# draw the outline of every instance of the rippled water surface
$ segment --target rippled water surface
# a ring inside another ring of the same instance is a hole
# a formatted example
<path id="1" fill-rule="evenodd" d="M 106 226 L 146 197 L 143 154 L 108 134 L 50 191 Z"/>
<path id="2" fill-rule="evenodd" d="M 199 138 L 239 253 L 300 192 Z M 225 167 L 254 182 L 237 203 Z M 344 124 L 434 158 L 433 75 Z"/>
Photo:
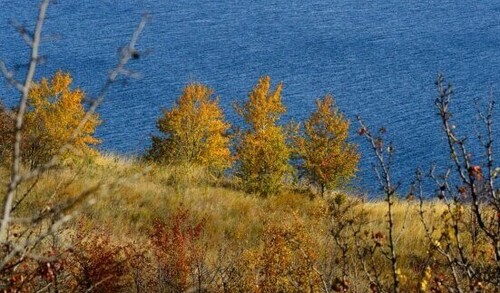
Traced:
<path id="1" fill-rule="evenodd" d="M 99 112 L 104 122 L 97 134 L 103 139 L 102 150 L 139 155 L 149 145 L 149 137 L 155 130 L 155 121 L 162 107 L 169 107 L 188 81 L 201 81 L 216 89 L 229 120 L 236 124 L 241 123 L 231 108 L 232 102 L 243 100 L 260 75 L 268 74 L 276 81 L 284 81 L 284 101 L 289 110 L 282 121 L 303 119 L 313 110 L 315 99 L 327 93 L 333 93 L 340 107 L 350 119 L 359 113 L 373 127 L 387 126 L 389 138 L 394 142 L 397 152 L 396 177 L 406 181 L 416 166 L 428 166 L 434 161 L 441 161 L 447 157 L 433 106 L 435 94 L 434 82 L 437 72 L 443 72 L 456 85 L 455 117 L 465 122 L 464 131 L 474 135 L 474 98 L 487 96 L 490 87 L 500 91 L 500 3 L 495 0 L 472 1 L 458 0 L 403 1 L 399 0 L 273 1 L 252 0 L 230 1 L 166 1 L 160 0 L 86 1 L 60 0 L 50 8 L 45 31 L 47 37 L 41 49 L 48 61 L 39 72 L 39 76 L 48 75 L 59 69 L 71 71 L 77 84 L 91 95 L 97 92 L 107 72 L 115 64 L 117 48 L 126 42 L 144 10 L 153 16 L 140 42 L 141 49 L 149 52 L 131 66 L 144 77 L 113 88 Z M 18 67 L 21 76 L 28 49 L 8 24 L 9 20 L 32 25 L 37 8 L 28 1 L 14 1 L 0 0 L 0 54 L 11 67 Z M 375 184 L 368 159 L 363 158 L 360 175 L 361 185 L 368 188 Z M 14 92 L 3 82 L 0 88 L 0 96 L 12 106 L 16 100 Z M 358 136 L 353 138 L 364 152 L 367 146 Z M 357 127 L 353 120 L 353 134 Z"/>

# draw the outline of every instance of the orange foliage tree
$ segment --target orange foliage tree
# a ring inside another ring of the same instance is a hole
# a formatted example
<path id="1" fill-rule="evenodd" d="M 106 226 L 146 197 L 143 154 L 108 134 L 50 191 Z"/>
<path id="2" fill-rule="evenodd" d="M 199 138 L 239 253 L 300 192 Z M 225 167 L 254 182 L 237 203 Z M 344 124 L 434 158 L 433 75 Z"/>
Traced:
<path id="1" fill-rule="evenodd" d="M 33 84 L 30 90 L 28 103 L 29 109 L 26 115 L 24 150 L 24 160 L 32 167 L 46 162 L 59 152 L 63 146 L 70 144 L 71 148 L 61 154 L 63 158 L 68 158 L 75 154 L 91 155 L 97 152 L 90 146 L 100 144 L 99 140 L 93 136 L 96 128 L 101 122 L 97 114 L 90 114 L 86 123 L 77 130 L 87 114 L 83 104 L 85 93 L 79 89 L 71 89 L 72 78 L 69 73 L 59 71 L 50 80 L 43 78 L 40 83 Z"/>
<path id="2" fill-rule="evenodd" d="M 205 85 L 198 83 L 191 83 L 185 87 L 182 94 L 176 102 L 175 106 L 170 110 L 164 110 L 164 115 L 157 120 L 157 127 L 163 135 L 152 137 L 152 147 L 148 150 L 147 158 L 168 164 L 193 164 L 208 167 L 212 170 L 219 171 L 231 166 L 231 156 L 229 148 L 229 139 L 227 132 L 230 126 L 224 119 L 223 113 L 219 106 L 218 98 L 212 98 L 214 91 Z"/>
<path id="3" fill-rule="evenodd" d="M 286 142 L 286 136 L 282 126 L 277 125 L 277 121 L 286 110 L 281 100 L 282 84 L 278 84 L 274 91 L 270 92 L 270 88 L 271 80 L 269 75 L 261 78 L 249 95 L 249 99 L 245 105 L 237 107 L 237 111 L 245 120 L 249 124 L 249 128 L 243 132 L 236 148 L 239 161 L 239 174 L 247 191 L 258 193 L 262 195 L 275 194 L 282 188 L 284 178 L 290 173 L 291 169 L 289 162 L 291 152 L 289 147 Z"/>
<path id="4" fill-rule="evenodd" d="M 299 167 L 306 178 L 312 183 L 318 186 L 323 197 L 326 188 L 334 188 L 344 183 L 355 175 L 360 156 L 354 144 L 347 142 L 349 129 L 349 121 L 342 116 L 335 104 L 334 98 L 330 95 L 326 95 L 323 99 L 316 100 L 317 109 L 304 124 L 304 129 L 302 135 L 298 136 L 293 139 L 297 153 L 301 159 Z"/>

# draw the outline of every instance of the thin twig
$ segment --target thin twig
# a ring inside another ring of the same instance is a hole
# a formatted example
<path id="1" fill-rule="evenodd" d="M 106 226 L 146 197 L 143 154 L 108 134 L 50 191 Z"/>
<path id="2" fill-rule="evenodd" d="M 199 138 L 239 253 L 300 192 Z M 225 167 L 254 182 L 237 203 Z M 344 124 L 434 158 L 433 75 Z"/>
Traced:
<path id="1" fill-rule="evenodd" d="M 29 93 L 38 62 L 40 39 L 43 25 L 50 0 L 43 0 L 40 6 L 38 17 L 33 37 L 33 42 L 31 48 L 31 54 L 29 66 L 21 92 L 21 97 L 17 114 L 15 128 L 15 135 L 14 150 L 10 184 L 4 200 L 2 222 L 0 225 L 0 243 L 3 243 L 7 238 L 7 234 L 12 206 L 15 196 L 15 192 L 21 179 L 20 172 L 21 150 L 22 130 L 24 122 L 24 116 L 26 109 Z"/>

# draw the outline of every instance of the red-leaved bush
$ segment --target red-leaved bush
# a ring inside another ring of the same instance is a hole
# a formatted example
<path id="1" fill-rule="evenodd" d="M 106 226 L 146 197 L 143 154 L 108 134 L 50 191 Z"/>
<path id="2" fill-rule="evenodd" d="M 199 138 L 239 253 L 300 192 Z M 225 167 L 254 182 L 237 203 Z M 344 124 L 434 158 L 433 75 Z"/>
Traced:
<path id="1" fill-rule="evenodd" d="M 202 241 L 202 236 L 205 224 L 205 220 L 197 221 L 193 220 L 189 210 L 180 208 L 165 222 L 158 220 L 155 221 L 151 239 L 155 255 L 159 269 L 159 278 L 162 289 L 171 292 L 183 292 L 194 287 L 201 287 L 204 277 L 204 255 L 205 253 Z"/>

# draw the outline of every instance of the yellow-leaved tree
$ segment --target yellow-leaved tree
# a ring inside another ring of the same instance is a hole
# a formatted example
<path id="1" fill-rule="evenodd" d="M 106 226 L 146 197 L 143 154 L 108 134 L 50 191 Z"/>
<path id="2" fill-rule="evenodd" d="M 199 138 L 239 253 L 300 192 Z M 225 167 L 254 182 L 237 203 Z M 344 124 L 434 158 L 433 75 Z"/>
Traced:
<path id="1" fill-rule="evenodd" d="M 24 130 L 23 153 L 23 160 L 33 167 L 46 162 L 61 151 L 64 145 L 72 146 L 60 153 L 63 160 L 77 156 L 96 154 L 96 150 L 91 147 L 101 142 L 93 136 L 96 128 L 101 122 L 97 113 L 89 114 L 87 120 L 83 125 L 82 122 L 87 113 L 83 103 L 86 94 L 81 89 L 71 89 L 72 78 L 70 74 L 59 71 L 49 80 L 45 78 L 38 83 L 33 84 L 30 89 L 28 101 L 28 111 L 25 117 L 26 122 Z M 82 125 L 77 132 L 77 130 L 81 123 Z"/>
<path id="2" fill-rule="evenodd" d="M 327 189 L 336 187 L 346 182 L 354 176 L 356 171 L 360 156 L 355 145 L 347 141 L 349 133 L 349 121 L 345 119 L 336 106 L 334 99 L 331 95 L 327 95 L 322 99 L 316 101 L 317 109 L 304 124 L 304 127 L 302 135 L 294 137 L 294 145 L 301 160 L 299 167 L 303 175 L 313 184 L 319 187 L 322 197 Z"/>
<path id="3" fill-rule="evenodd" d="M 292 169 L 289 163 L 291 152 L 289 147 L 286 142 L 286 136 L 283 127 L 277 125 L 279 118 L 286 110 L 281 100 L 282 84 L 277 85 L 274 91 L 270 91 L 271 84 L 271 80 L 269 76 L 265 76 L 260 79 L 249 95 L 249 100 L 242 106 L 237 106 L 237 111 L 245 120 L 249 127 L 241 135 L 240 140 L 236 146 L 237 156 L 239 162 L 238 171 L 239 175 L 242 179 L 245 189 L 249 192 L 255 192 L 262 195 L 275 194 L 279 192 L 283 185 L 285 177 L 290 173 Z"/>
<path id="4" fill-rule="evenodd" d="M 218 98 L 213 98 L 214 91 L 202 83 L 190 83 L 185 88 L 172 109 L 164 111 L 163 116 L 158 119 L 157 127 L 163 135 L 152 137 L 152 145 L 146 156 L 149 159 L 168 164 L 192 164 L 207 167 L 213 171 L 221 171 L 231 165 L 231 155 L 229 147 L 229 137 L 227 133 L 230 126 L 225 120 L 223 113 L 219 106 Z"/>

